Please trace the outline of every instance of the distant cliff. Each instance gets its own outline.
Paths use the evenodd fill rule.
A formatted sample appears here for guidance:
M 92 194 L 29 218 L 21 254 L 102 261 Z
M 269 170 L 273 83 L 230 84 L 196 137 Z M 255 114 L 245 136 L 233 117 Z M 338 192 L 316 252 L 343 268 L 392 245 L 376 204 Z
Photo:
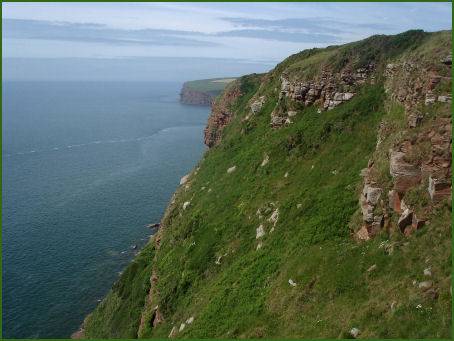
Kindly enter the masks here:
M 209 93 L 193 90 L 185 83 L 181 91 L 180 96 L 180 102 L 184 104 L 199 105 L 211 105 L 215 97 L 215 96 Z
M 234 80 L 233 78 L 218 78 L 214 79 L 208 79 L 185 82 L 183 85 L 180 95 L 180 102 L 184 104 L 199 105 L 211 105 L 216 97 L 222 92 L 227 84 Z

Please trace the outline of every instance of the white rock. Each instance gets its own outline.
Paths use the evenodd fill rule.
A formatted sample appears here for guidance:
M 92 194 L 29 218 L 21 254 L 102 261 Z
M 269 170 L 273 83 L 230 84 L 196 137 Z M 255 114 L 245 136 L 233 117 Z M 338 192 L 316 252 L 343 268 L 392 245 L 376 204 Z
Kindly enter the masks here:
M 174 338 L 176 336 L 177 332 L 177 328 L 174 326 L 170 332 L 168 336 L 168 338 Z
M 393 301 L 390 306 L 391 310 L 394 311 L 396 307 L 397 303 L 396 301 Z
M 261 167 L 264 167 L 267 163 L 268 165 L 269 159 L 269 157 L 266 153 L 265 156 L 261 164 Z
M 188 181 L 190 174 L 188 174 L 184 176 L 180 179 L 180 185 L 182 185 L 186 183 Z
M 373 265 L 367 269 L 367 272 L 371 272 L 375 270 L 377 267 L 377 265 L 375 264 Z
M 261 238 L 265 235 L 265 231 L 264 230 L 263 225 L 260 225 L 256 230 L 256 239 L 260 239 Z
M 347 101 L 351 99 L 354 95 L 353 93 L 344 93 L 343 96 L 343 101 Z
M 424 291 L 429 289 L 431 288 L 433 284 L 432 281 L 423 281 L 418 284 L 418 288 Z
M 424 272 L 423 272 L 425 276 L 432 276 L 432 273 L 430 268 L 428 268 L 424 269 Z
M 297 208 L 300 209 L 302 206 L 302 204 L 297 204 Z
M 185 210 L 190 204 L 190 202 L 188 201 L 186 202 L 184 202 L 183 206 L 183 210 Z
M 437 100 L 440 102 L 446 103 L 450 103 L 451 101 L 451 96 L 447 95 L 449 96 L 438 96 Z
M 288 177 L 289 173 L 287 171 L 284 176 L 286 179 Z
M 279 216 L 279 210 L 277 207 L 273 212 L 269 219 L 267 220 L 272 223 L 273 223 L 274 227 L 275 226 L 278 220 Z
M 181 323 L 179 330 L 179 332 L 182 332 L 185 328 L 186 324 L 185 326 L 185 323 Z
M 290 117 L 293 117 L 297 115 L 297 111 L 288 111 L 287 115 Z
M 192 316 L 186 320 L 186 324 L 192 324 L 194 320 L 194 317 Z
M 289 279 L 288 282 L 290 286 L 295 287 L 296 287 L 297 283 L 296 285 L 296 281 L 295 283 L 292 279 Z
M 236 166 L 233 166 L 227 169 L 227 173 L 231 173 L 235 171 L 236 170 Z
M 357 328 L 353 328 L 350 330 L 350 334 L 353 338 L 357 338 L 359 336 L 360 332 L 361 331 Z
M 262 248 L 262 244 L 263 243 L 259 242 L 256 248 L 256 250 L 258 250 Z

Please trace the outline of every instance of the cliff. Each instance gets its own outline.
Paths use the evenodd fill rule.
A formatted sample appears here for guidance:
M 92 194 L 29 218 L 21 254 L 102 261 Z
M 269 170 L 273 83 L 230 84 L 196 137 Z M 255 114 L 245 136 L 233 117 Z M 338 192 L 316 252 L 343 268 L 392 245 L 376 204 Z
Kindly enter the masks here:
M 158 231 L 96 309 L 84 322 L 84 337 L 163 338 L 449 338 L 451 334 L 451 146 L 451 32 L 410 31 L 394 36 L 376 36 L 354 43 L 304 51 L 289 57 L 267 74 L 244 76 L 231 83 L 215 101 L 205 132 L 205 142 L 210 148 L 193 171 L 184 177 L 167 208 Z
M 180 102 L 184 104 L 199 105 L 211 105 L 216 97 L 223 91 L 226 85 L 230 82 L 234 80 L 233 78 L 217 78 L 215 79 L 210 79 L 191 81 L 184 83 L 180 95 Z

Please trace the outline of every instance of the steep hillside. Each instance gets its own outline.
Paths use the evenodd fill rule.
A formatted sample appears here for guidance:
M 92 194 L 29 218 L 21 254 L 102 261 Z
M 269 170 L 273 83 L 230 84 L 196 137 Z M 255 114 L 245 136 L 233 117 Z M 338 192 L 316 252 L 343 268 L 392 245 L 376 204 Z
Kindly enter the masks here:
M 190 81 L 184 83 L 180 95 L 180 102 L 184 104 L 203 105 L 211 105 L 215 98 L 223 91 L 227 84 L 235 80 L 234 78 L 218 78 L 214 79 L 209 79 Z
M 395 36 L 375 36 L 352 44 L 304 51 L 288 58 L 267 74 L 244 76 L 229 85 L 215 103 L 205 131 L 205 140 L 210 149 L 192 172 L 182 180 L 165 213 L 159 231 L 117 282 L 111 292 L 84 323 L 84 337 L 252 338 L 270 337 L 305 338 L 450 338 L 451 331 L 451 32 L 426 33 L 421 31 L 409 31 Z

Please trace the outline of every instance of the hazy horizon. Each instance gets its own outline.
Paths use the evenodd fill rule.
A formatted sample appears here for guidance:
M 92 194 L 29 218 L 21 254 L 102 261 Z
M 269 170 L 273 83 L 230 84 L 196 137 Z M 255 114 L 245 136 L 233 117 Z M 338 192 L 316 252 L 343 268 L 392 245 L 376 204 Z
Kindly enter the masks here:
M 428 31 L 451 29 L 451 3 L 432 3 L 185 3 L 4 3 L 2 7 L 2 46 L 3 80 L 112 80 L 183 81 L 193 79 L 236 76 L 268 71 L 285 58 L 304 49 L 337 45 L 359 40 L 375 34 L 395 34 L 411 29 L 421 29 Z

